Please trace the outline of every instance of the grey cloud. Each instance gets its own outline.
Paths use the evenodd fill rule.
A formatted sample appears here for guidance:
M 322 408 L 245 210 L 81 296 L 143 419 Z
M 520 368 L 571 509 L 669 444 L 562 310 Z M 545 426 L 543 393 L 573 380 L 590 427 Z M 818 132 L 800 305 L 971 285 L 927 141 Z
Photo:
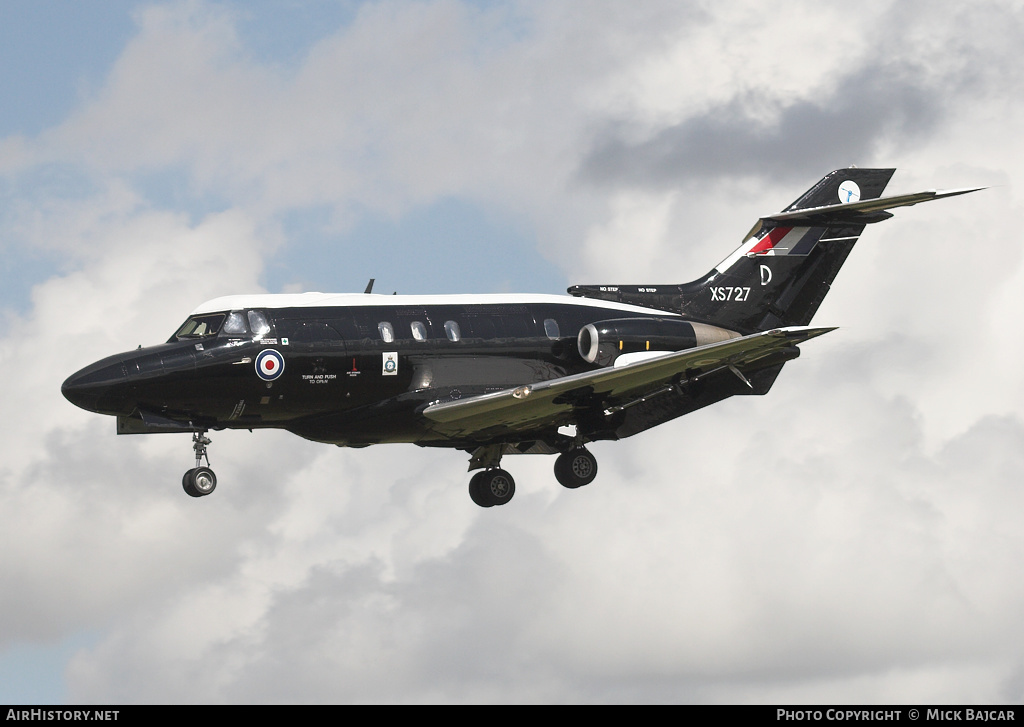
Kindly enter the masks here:
M 151 701 L 196 699 L 227 702 L 495 701 L 554 698 L 554 679 L 539 665 L 531 634 L 535 620 L 545 618 L 547 601 L 568 574 L 535 535 L 507 523 L 487 523 L 479 519 L 453 553 L 403 570 L 399 578 L 389 574 L 382 561 L 370 555 L 358 562 L 324 562 L 311 568 L 301 583 L 276 590 L 255 627 L 233 638 L 215 641 L 195 659 L 182 660 L 128 650 L 115 639 L 117 659 L 137 660 L 140 673 L 193 671 L 220 674 L 216 688 L 197 690 L 191 698 L 187 680 L 161 680 L 156 684 L 129 676 L 105 685 L 111 700 Z M 100 650 L 81 659 L 82 674 L 111 673 L 105 659 L 115 657 Z
M 584 159 L 579 171 L 580 180 L 598 184 L 653 188 L 670 188 L 711 177 L 738 175 L 770 175 L 775 178 L 805 180 L 833 168 L 869 161 L 882 141 L 904 145 L 923 144 L 945 115 L 948 97 L 914 80 L 906 69 L 868 67 L 845 79 L 830 95 L 820 99 L 799 99 L 783 106 L 775 118 L 767 122 L 750 114 L 751 107 L 764 107 L 762 100 L 749 93 L 739 96 L 709 112 L 663 129 L 650 138 L 637 142 L 624 140 L 622 130 L 609 132 Z

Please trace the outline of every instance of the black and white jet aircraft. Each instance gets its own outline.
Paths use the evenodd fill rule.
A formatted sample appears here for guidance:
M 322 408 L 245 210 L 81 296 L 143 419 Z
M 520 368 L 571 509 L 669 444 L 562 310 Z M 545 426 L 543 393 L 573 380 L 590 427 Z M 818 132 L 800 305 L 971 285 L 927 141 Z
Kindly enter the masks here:
M 365 294 L 236 295 L 200 304 L 166 343 L 104 358 L 69 377 L 61 387 L 65 397 L 80 408 L 117 417 L 117 434 L 191 432 L 197 466 L 184 473 L 183 488 L 194 498 L 212 493 L 217 481 L 207 458 L 208 430 L 282 428 L 310 440 L 352 447 L 398 442 L 461 449 L 470 454 L 470 496 L 483 507 L 507 503 L 516 491 L 512 475 L 498 467 L 504 455 L 527 453 L 555 454 L 554 477 L 568 489 L 590 484 L 597 474 L 597 461 L 585 447 L 588 442 L 628 437 L 733 395 L 765 395 L 786 363 L 800 355 L 799 344 L 834 329 L 807 327 L 866 224 L 892 217 L 886 210 L 970 192 L 979 188 L 879 197 L 895 170 L 848 168 L 828 174 L 779 214 L 762 217 L 730 256 L 698 280 L 682 284 L 572 286 L 568 296 L 519 295 L 390 296 Z

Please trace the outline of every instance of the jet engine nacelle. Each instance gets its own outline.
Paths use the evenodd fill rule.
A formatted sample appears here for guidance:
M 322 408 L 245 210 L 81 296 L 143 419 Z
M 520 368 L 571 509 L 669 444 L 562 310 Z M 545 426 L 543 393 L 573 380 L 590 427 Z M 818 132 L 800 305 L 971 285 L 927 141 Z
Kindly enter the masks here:
M 741 335 L 733 331 L 705 324 L 674 318 L 625 318 L 609 320 L 588 324 L 580 330 L 577 340 L 579 353 L 585 361 L 602 366 L 613 366 L 617 358 L 624 354 L 647 352 L 658 355 L 735 338 Z

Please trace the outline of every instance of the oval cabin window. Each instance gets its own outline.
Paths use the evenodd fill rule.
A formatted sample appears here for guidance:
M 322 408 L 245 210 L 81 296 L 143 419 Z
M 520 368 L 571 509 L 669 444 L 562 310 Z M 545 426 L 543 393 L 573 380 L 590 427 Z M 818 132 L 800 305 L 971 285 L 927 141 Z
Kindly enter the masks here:
M 461 338 L 461 333 L 460 328 L 457 322 L 450 320 L 445 322 L 444 327 L 448 339 L 453 342 L 458 342 Z

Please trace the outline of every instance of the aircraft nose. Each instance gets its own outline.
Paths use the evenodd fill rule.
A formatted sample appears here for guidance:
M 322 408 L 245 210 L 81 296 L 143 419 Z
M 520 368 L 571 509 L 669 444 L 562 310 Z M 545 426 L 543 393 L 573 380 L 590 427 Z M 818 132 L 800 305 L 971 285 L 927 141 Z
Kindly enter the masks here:
M 71 376 L 63 383 L 61 390 L 66 399 L 78 407 L 94 412 L 114 415 L 129 414 L 133 405 L 128 400 L 128 388 L 126 372 L 122 360 L 116 356 L 112 356 L 85 367 Z

